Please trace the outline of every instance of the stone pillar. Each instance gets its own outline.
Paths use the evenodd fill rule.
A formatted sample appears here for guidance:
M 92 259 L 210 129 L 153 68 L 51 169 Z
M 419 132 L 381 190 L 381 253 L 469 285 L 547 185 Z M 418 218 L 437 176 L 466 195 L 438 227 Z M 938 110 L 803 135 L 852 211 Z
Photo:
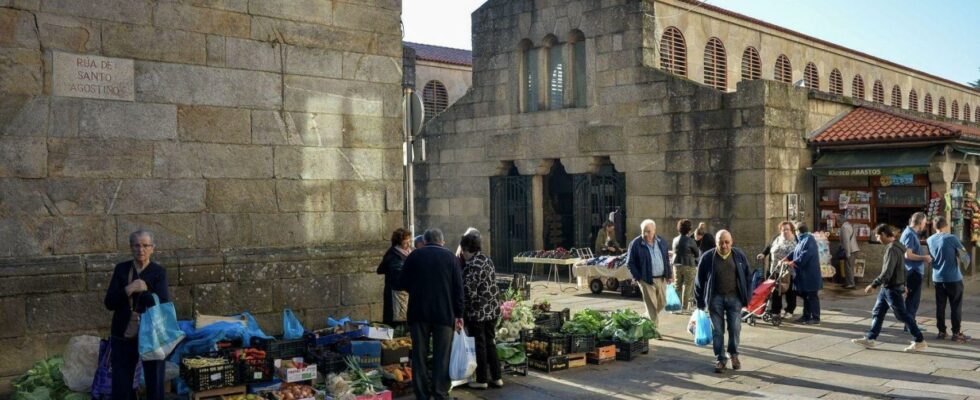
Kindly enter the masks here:
M 544 249 L 544 209 L 543 205 L 544 199 L 543 189 L 544 181 L 544 175 L 534 175 L 531 179 L 532 201 L 532 217 L 533 243 L 534 249 Z
M 980 165 L 976 159 L 972 163 L 967 165 L 970 182 L 970 189 L 976 196 L 977 187 L 980 180 Z M 974 277 L 976 273 L 977 263 L 976 259 L 977 253 L 977 245 L 970 246 L 971 256 L 971 262 L 969 274 Z

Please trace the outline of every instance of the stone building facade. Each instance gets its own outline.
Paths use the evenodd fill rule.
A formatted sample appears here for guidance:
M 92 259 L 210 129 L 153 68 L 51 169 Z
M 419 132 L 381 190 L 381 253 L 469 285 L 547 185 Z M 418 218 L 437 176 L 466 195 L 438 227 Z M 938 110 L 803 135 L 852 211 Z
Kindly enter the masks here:
M 490 0 L 473 14 L 473 88 L 452 107 L 432 121 L 423 132 L 429 143 L 428 161 L 419 167 L 417 199 L 420 226 L 443 226 L 453 237 L 469 226 L 488 231 L 495 262 L 508 271 L 515 252 L 562 246 L 591 247 L 593 235 L 611 210 L 625 211 L 625 227 L 621 241 L 637 236 L 642 219 L 654 218 L 663 237 L 676 236 L 675 223 L 682 218 L 708 222 L 713 230 L 724 228 L 734 231 L 735 245 L 756 253 L 776 234 L 776 223 L 787 218 L 814 222 L 814 179 L 808 171 L 815 157 L 808 145 L 809 134 L 856 107 L 889 108 L 888 103 L 871 99 L 871 84 L 877 79 L 900 84 L 903 100 L 911 88 L 920 89 L 919 105 L 925 93 L 980 105 L 976 93 L 942 79 L 839 48 L 718 9 L 675 0 L 558 1 Z M 702 46 L 713 36 L 729 46 L 725 83 L 703 84 Z M 681 27 L 687 43 L 687 74 L 662 66 L 661 40 L 667 26 Z M 867 95 L 860 99 L 828 89 L 827 82 L 831 68 L 839 68 L 848 77 L 866 73 Z M 745 46 L 758 46 L 763 67 L 757 79 L 739 79 L 741 53 Z M 805 60 L 817 62 L 822 84 L 804 88 L 790 84 L 803 77 Z M 772 63 L 780 51 L 791 55 L 788 83 L 775 81 Z M 791 216 L 787 201 L 797 197 L 798 213 Z M 933 113 L 895 110 L 940 119 Z
M 292 308 L 308 328 L 324 327 L 328 315 L 380 319 L 382 279 L 374 272 L 392 229 L 402 224 L 400 1 L 100 0 L 96 1 L 0 0 L 0 326 L 0 396 L 9 391 L 11 379 L 41 358 L 61 352 L 70 335 L 107 333 L 111 318 L 101 303 L 113 264 L 128 259 L 127 234 L 142 227 L 156 233 L 157 260 L 166 267 L 179 318 L 250 311 L 268 333 L 279 333 L 283 308 Z M 56 71 L 62 57 L 101 60 L 116 66 L 132 65 L 130 82 L 116 81 L 129 95 L 115 100 L 61 96 L 57 89 L 67 77 Z

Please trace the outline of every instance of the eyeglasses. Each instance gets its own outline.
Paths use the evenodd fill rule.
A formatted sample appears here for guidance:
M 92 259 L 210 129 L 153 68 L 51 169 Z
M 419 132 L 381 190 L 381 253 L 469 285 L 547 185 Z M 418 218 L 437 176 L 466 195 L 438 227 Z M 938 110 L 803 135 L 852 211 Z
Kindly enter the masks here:
M 131 244 L 131 248 L 137 249 L 140 248 L 147 249 L 152 248 L 155 246 L 152 244 Z

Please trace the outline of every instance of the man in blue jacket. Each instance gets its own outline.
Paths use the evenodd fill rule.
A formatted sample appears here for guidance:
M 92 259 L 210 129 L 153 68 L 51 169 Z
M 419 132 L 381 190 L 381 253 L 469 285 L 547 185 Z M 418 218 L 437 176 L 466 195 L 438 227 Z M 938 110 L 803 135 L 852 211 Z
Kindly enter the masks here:
M 820 325 L 820 304 L 818 294 L 823 285 L 823 281 L 820 266 L 818 246 L 815 239 L 809 231 L 808 226 L 802 222 L 797 222 L 796 228 L 799 235 L 799 241 L 795 249 L 785 260 L 786 264 L 796 269 L 797 273 L 794 283 L 797 292 L 804 301 L 802 317 L 794 322 L 805 324 L 814 325 Z
M 716 357 L 715 372 L 720 373 L 724 371 L 727 362 L 724 349 L 724 332 L 727 324 L 729 337 L 727 352 L 731 355 L 732 369 L 739 370 L 741 366 L 738 356 L 738 349 L 741 321 L 740 317 L 742 308 L 748 304 L 750 296 L 749 285 L 751 274 L 748 259 L 740 249 L 733 247 L 733 238 L 727 230 L 719 230 L 715 236 L 716 247 L 705 252 L 699 259 L 694 291 L 695 301 L 699 310 L 708 311 L 713 325 L 713 349 Z
M 926 230 L 927 216 L 924 212 L 916 212 L 910 217 L 909 224 L 902 232 L 900 241 L 907 249 L 904 259 L 904 263 L 907 274 L 906 288 L 908 293 L 905 299 L 905 307 L 908 314 L 915 320 L 920 301 L 925 264 L 932 262 L 932 257 L 921 247 L 919 235 Z M 910 331 L 906 325 L 905 332 Z M 924 326 L 919 329 L 924 331 Z
M 665 295 L 666 285 L 673 282 L 673 274 L 668 255 L 667 245 L 664 238 L 656 234 L 656 223 L 648 218 L 641 223 L 641 235 L 637 237 L 631 242 L 627 256 L 627 265 L 633 277 L 640 289 L 648 316 L 656 324 L 658 320 L 658 313 L 664 309 L 666 304 Z

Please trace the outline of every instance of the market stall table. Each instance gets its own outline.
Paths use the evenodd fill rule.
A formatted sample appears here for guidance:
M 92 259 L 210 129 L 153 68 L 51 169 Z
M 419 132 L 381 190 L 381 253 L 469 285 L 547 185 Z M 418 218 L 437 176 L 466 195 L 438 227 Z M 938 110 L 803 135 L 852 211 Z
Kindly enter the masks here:
M 577 257 L 564 259 L 525 257 L 513 257 L 513 263 L 527 263 L 531 264 L 531 280 L 532 284 L 534 280 L 534 269 L 536 265 L 550 265 L 548 276 L 545 281 L 551 281 L 552 274 L 554 277 L 554 282 L 558 284 L 559 290 L 563 291 L 570 290 L 576 290 L 576 288 L 563 288 L 559 278 L 560 266 L 566 266 L 569 270 L 569 284 L 572 284 L 572 266 L 583 259 Z M 536 286 L 546 287 L 546 285 L 540 283 Z

